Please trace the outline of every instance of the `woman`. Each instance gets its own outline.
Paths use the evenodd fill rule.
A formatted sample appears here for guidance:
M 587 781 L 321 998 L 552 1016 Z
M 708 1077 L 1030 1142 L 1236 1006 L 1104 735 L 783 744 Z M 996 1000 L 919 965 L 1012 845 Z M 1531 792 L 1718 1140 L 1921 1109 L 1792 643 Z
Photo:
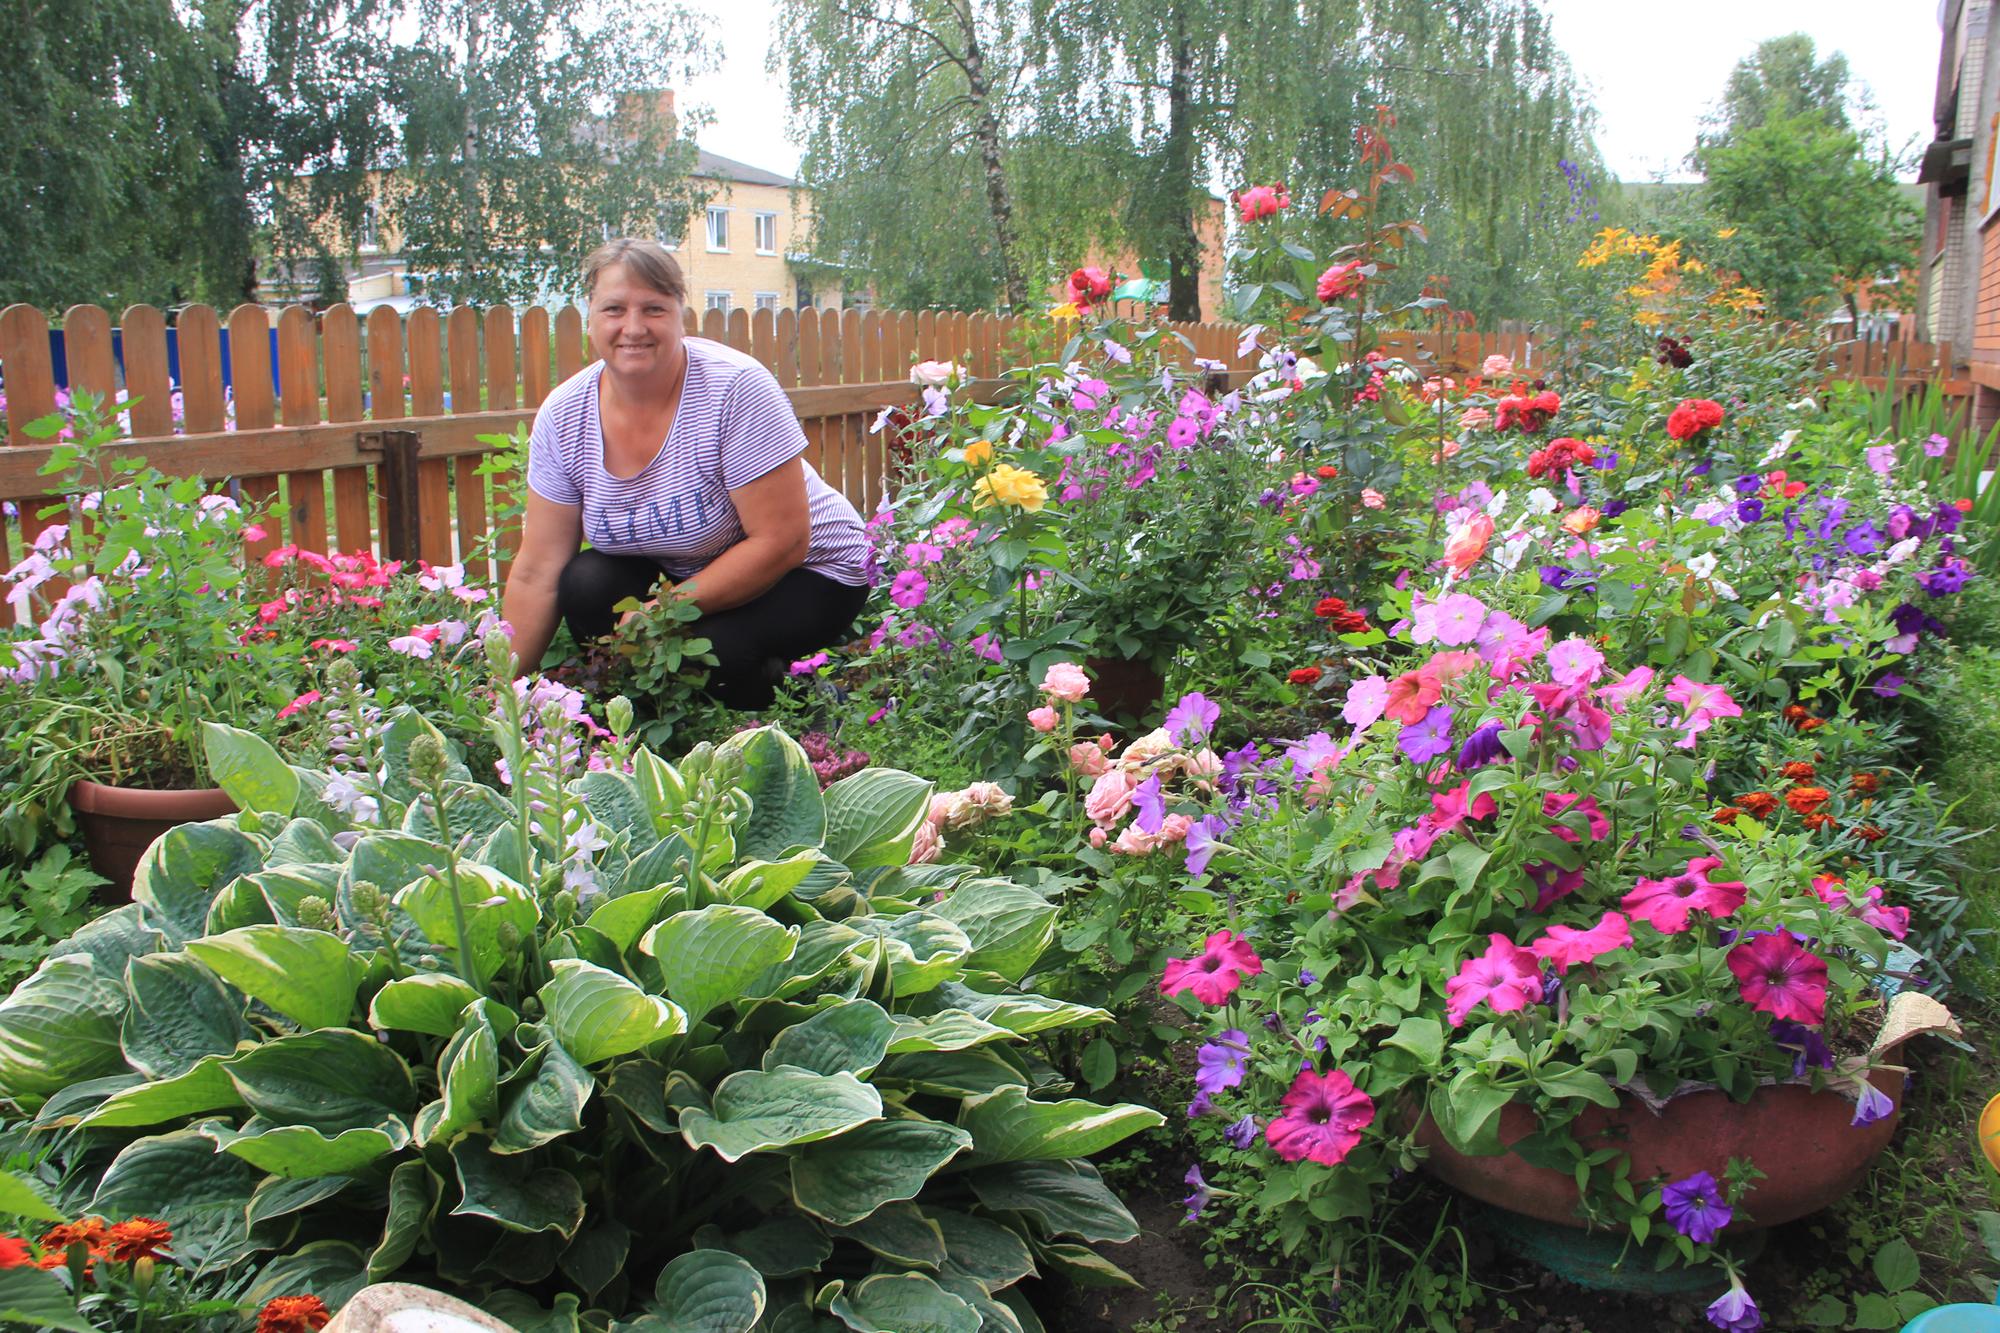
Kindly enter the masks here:
M 625 598 L 649 599 L 664 574 L 672 584 L 660 594 L 692 598 L 702 614 L 691 630 L 710 641 L 720 665 L 712 670 L 707 692 L 720 703 L 739 709 L 768 708 L 790 661 L 845 639 L 866 598 L 868 541 L 857 511 L 800 457 L 807 444 L 787 397 L 770 372 L 751 357 L 683 332 L 684 279 L 669 252 L 655 243 L 623 238 L 591 254 L 583 271 L 590 343 L 599 359 L 558 387 L 537 412 L 531 435 L 523 536 L 503 598 L 518 672 L 536 670 L 561 618 L 580 643 L 611 632 L 621 620 L 613 608 Z

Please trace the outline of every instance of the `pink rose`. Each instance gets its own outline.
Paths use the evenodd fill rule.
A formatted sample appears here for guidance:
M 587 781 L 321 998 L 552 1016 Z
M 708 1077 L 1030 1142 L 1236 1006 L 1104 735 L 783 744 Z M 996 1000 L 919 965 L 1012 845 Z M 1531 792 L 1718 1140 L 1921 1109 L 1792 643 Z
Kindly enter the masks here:
M 1069 756 L 1072 767 L 1083 775 L 1095 778 L 1105 771 L 1108 761 L 1106 753 L 1098 744 L 1085 742 L 1071 746 Z
M 1029 711 L 1026 718 L 1036 731 L 1046 733 L 1052 731 L 1057 723 L 1057 714 L 1052 707 L 1045 706 Z
M 1385 498 L 1379 491 L 1370 488 L 1362 490 L 1361 499 L 1364 506 L 1374 509 L 1382 509 L 1385 505 Z
M 932 863 L 937 860 L 941 847 L 941 837 L 936 825 L 927 820 L 918 826 L 914 836 L 908 864 L 915 865 Z
M 1132 793 L 1137 784 L 1136 776 L 1120 768 L 1110 768 L 1098 776 L 1086 798 L 1085 814 L 1101 828 L 1109 829 L 1131 808 Z
M 1040 688 L 1054 698 L 1071 703 L 1079 702 L 1089 693 L 1090 679 L 1076 663 L 1060 662 L 1049 666 Z

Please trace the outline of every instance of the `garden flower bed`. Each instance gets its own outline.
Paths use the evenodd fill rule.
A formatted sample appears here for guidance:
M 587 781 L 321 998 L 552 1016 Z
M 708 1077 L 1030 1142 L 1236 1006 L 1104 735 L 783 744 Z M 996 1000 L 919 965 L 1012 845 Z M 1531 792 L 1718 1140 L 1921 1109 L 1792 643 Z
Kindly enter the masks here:
M 1987 1279 L 1966 1117 L 1986 1095 L 1990 898 L 1966 867 L 1993 796 L 1971 779 L 1993 732 L 1937 733 L 2000 635 L 1979 441 L 1947 421 L 1874 427 L 1874 405 L 1813 378 L 1810 348 L 1759 322 L 1733 288 L 1649 239 L 1607 235 L 1582 258 L 1616 296 L 1537 373 L 1412 363 L 1379 348 L 1380 325 L 1444 319 L 1441 301 L 1377 311 L 1368 295 L 1402 223 L 1317 257 L 1270 189 L 1246 221 L 1269 231 L 1237 300 L 1260 371 L 1231 380 L 1164 330 L 1095 317 L 1098 278 L 1082 273 L 994 402 L 971 403 L 955 367 L 922 366 L 923 406 L 879 420 L 901 472 L 871 524 L 879 585 L 861 639 L 794 665 L 791 697 L 754 721 L 703 704 L 700 624 L 663 612 L 513 683 L 492 591 L 451 569 L 285 550 L 250 559 L 260 514 L 191 480 L 101 470 L 114 427 L 81 401 L 58 465 L 88 501 L 7 576 L 35 622 L 12 636 L 6 833 L 33 886 L 0 1033 L 8 1175 L 0 1178 L 0 1315 L 67 1327 L 311 1327 L 367 1281 L 416 1280 L 464 1295 L 520 1328 L 1083 1329 L 1145 1220 L 1187 1219 L 1129 1265 L 1214 1326 L 1531 1328 L 1550 1321 L 1887 1326 Z M 140 776 L 219 786 L 238 812 L 167 833 L 144 856 L 127 905 L 93 911 L 59 794 L 76 778 Z M 1624 1246 L 1618 1303 L 1538 1284 L 1439 1180 L 1488 1169 L 1553 1179 L 1540 1216 Z M 1846 1174 L 1810 1171 L 1716 1125 L 1804 1104 Z M 1705 1129 L 1654 1131 L 1699 1104 Z

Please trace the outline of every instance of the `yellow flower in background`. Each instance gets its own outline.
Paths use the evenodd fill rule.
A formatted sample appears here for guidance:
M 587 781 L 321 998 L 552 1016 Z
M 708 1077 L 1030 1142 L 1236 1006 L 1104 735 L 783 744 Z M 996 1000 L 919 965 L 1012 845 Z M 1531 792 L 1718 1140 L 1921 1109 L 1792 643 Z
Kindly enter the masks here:
M 1730 239 L 1739 232 L 1737 227 L 1729 227 L 1719 230 L 1716 234 L 1719 239 Z
M 975 483 L 973 489 L 975 510 L 994 504 L 1014 505 L 1030 512 L 1041 511 L 1048 499 L 1047 487 L 1037 473 L 1003 463 Z
M 1050 313 L 1052 318 L 1063 320 L 1077 319 L 1079 315 L 1078 307 L 1072 302 L 1066 302 L 1052 308 Z
M 964 463 L 970 467 L 979 467 L 990 461 L 995 451 L 992 443 L 982 439 L 967 445 L 964 451 Z

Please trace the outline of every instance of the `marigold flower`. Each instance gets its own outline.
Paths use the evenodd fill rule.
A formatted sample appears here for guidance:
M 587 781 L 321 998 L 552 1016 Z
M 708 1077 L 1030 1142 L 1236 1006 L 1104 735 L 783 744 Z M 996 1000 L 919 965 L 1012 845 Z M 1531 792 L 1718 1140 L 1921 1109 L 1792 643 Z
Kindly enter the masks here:
M 1816 717 L 1802 705 L 1795 704 L 1785 706 L 1781 711 L 1781 718 L 1793 724 L 1799 731 L 1809 731 L 1824 725 L 1824 720 Z
M 36 1262 L 31 1249 L 24 1239 L 13 1237 L 0 1238 L 0 1269 L 27 1267 L 33 1266 Z
M 277 1297 L 266 1304 L 260 1312 L 255 1333 L 316 1333 L 330 1321 L 332 1316 L 320 1298 L 314 1295 Z
M 139 1259 L 160 1257 L 163 1247 L 172 1240 L 172 1232 L 166 1224 L 150 1218 L 135 1217 L 129 1220 L 113 1224 L 109 1229 L 110 1257 L 114 1262 L 131 1262 Z
M 1289 672 L 1288 679 L 1291 684 L 1298 686 L 1310 686 L 1318 682 L 1324 674 L 1320 667 L 1313 666 L 1308 666 L 1293 669 Z
M 1856 772 L 1850 776 L 1850 787 L 1855 793 L 1863 795 L 1872 795 L 1880 789 L 1880 780 L 1876 774 L 1869 772 Z
M 1884 830 L 1878 826 L 1870 825 L 1857 825 L 1848 831 L 1851 835 L 1866 842 L 1872 843 L 1880 840 L 1886 835 Z
M 1780 776 L 1795 781 L 1803 781 L 1816 776 L 1816 770 L 1813 764 L 1800 761 L 1793 761 L 1783 765 L 1780 770 Z
M 1721 808 L 1715 811 L 1711 817 L 1712 821 L 1719 824 L 1728 825 L 1733 824 L 1738 816 L 1744 812 L 1740 809 L 1734 806 Z
M 1754 792 L 1741 795 L 1736 798 L 1735 804 L 1758 820 L 1766 820 L 1776 811 L 1779 801 L 1773 794 L 1762 792 Z
M 1803 815 L 1802 822 L 1807 829 L 1815 832 L 1830 826 L 1837 830 L 1839 826 L 1832 816 L 1822 812 Z
M 1797 813 L 1803 816 L 1813 814 L 1830 799 L 1830 794 L 1825 788 L 1816 786 L 1799 786 L 1786 794 L 1785 803 Z

